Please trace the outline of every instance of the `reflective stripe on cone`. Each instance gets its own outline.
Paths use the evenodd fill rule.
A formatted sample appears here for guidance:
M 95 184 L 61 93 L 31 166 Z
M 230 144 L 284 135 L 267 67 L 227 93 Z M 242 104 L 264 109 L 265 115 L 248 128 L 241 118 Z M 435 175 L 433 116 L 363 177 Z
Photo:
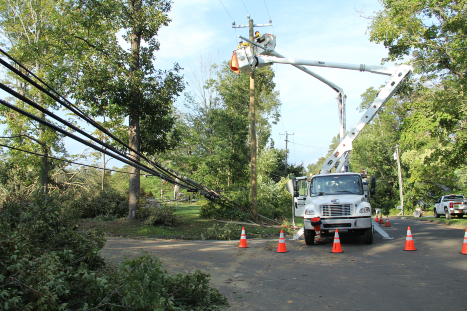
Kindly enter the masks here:
M 340 237 L 339 239 L 338 229 L 336 229 L 335 232 L 335 234 L 333 246 L 331 253 L 343 253 L 342 249 L 341 248 Z
M 283 235 L 283 230 L 281 229 L 279 241 L 277 251 L 279 253 L 285 253 L 287 252 L 285 242 L 284 233 Z
M 246 248 L 248 247 L 247 244 L 246 236 L 244 227 L 242 227 L 242 231 L 239 245 L 239 248 Z
M 407 235 L 406 240 L 405 247 L 404 251 L 416 251 L 414 244 L 412 235 L 410 227 L 410 225 L 407 230 Z

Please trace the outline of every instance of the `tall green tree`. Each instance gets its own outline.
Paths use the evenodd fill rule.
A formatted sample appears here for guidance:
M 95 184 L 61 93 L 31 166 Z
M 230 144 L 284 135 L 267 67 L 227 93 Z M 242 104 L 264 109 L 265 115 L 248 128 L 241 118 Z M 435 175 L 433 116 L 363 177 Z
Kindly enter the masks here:
M 75 68 L 71 75 L 77 79 L 69 87 L 70 94 L 88 107 L 92 115 L 97 116 L 105 115 L 112 118 L 128 117 L 128 134 L 129 146 L 137 152 L 130 151 L 130 156 L 137 161 L 141 161 L 138 152 L 153 154 L 172 148 L 177 141 L 178 133 L 174 130 L 175 117 L 173 113 L 173 102 L 184 88 L 182 76 L 178 74 L 181 69 L 176 63 L 172 70 L 165 71 L 155 68 L 154 61 L 160 46 L 157 36 L 160 29 L 171 21 L 167 15 L 171 8 L 171 2 L 163 0 L 130 0 L 126 1 L 105 1 L 109 10 L 108 16 L 112 21 L 102 18 L 103 29 L 107 31 L 104 36 L 98 36 L 95 43 L 86 37 L 83 41 L 90 42 L 88 48 L 77 58 L 73 59 Z M 129 183 L 130 194 L 129 203 L 129 219 L 135 219 L 140 188 L 139 170 L 131 167 Z M 121 48 L 116 37 L 119 33 L 123 34 L 122 38 L 129 45 L 128 49 Z M 94 10 L 89 14 L 98 14 L 93 11 L 99 7 L 101 1 L 90 1 Z M 88 21 L 85 16 L 81 16 L 82 28 L 87 26 L 86 22 L 93 24 L 93 20 Z M 75 3 L 78 9 L 87 10 L 87 3 Z M 104 37 L 110 38 L 106 43 Z
M 60 14 L 56 1 L 10 0 L 0 0 L 0 45 L 27 68 L 42 79 L 46 79 L 48 72 L 53 64 L 49 60 L 54 57 L 56 51 L 53 47 L 54 37 L 57 37 L 56 30 L 53 26 Z M 38 174 L 41 192 L 47 197 L 49 180 L 49 170 L 54 167 L 48 158 L 52 153 L 66 155 L 62 140 L 62 136 L 42 125 L 1 105 L 0 112 L 1 117 L 0 122 L 6 125 L 5 136 L 10 137 L 6 140 L 10 146 L 44 154 L 42 158 L 11 150 L 8 152 L 10 161 L 19 165 L 25 170 Z M 22 95 L 34 101 L 44 108 L 57 108 L 56 103 L 36 89 L 27 84 L 23 79 L 8 72 L 2 82 Z M 11 99 L 17 106 L 42 119 L 46 119 L 43 113 L 18 100 Z
M 226 61 L 220 65 L 208 63 L 196 71 L 200 74 L 191 79 L 190 85 L 197 87 L 192 92 L 185 95 L 186 109 L 182 112 L 179 127 L 184 133 L 180 145 L 170 156 L 175 159 L 174 163 L 181 171 L 189 173 L 197 180 L 215 189 L 226 189 L 230 187 L 246 186 L 249 179 L 249 165 L 250 161 L 249 138 L 249 77 L 244 75 L 239 76 L 232 72 L 229 65 Z M 271 122 L 278 122 L 280 102 L 273 81 L 274 73 L 271 68 L 264 68 L 256 71 L 256 96 L 258 107 L 256 117 L 259 125 L 258 135 L 262 151 L 270 135 Z
M 414 187 L 419 186 L 425 197 L 434 196 L 452 183 L 454 169 L 466 165 L 465 154 L 467 150 L 467 133 L 466 129 L 467 111 L 466 77 L 467 67 L 467 1 L 425 0 L 382 0 L 383 9 L 373 18 L 370 28 L 370 41 L 382 43 L 389 49 L 389 56 L 382 61 L 396 61 L 407 60 L 414 66 L 416 75 L 411 86 L 411 91 L 404 105 L 406 112 L 401 129 L 401 145 L 403 152 L 402 158 Z

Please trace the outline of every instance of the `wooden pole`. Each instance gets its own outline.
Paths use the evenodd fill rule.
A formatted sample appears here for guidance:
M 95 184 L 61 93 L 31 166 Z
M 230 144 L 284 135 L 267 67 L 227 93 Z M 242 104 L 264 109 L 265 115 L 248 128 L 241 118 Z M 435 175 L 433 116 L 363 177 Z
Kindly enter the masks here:
M 256 140 L 255 117 L 255 74 L 254 70 L 250 74 L 250 126 L 251 144 L 250 148 L 251 152 L 251 193 L 252 205 L 251 209 L 254 216 L 256 216 L 258 212 L 257 195 L 257 178 L 256 155 Z M 253 19 L 249 19 L 249 36 L 251 41 L 255 40 L 254 39 L 254 34 Z M 250 44 L 251 49 L 254 50 L 254 45 Z

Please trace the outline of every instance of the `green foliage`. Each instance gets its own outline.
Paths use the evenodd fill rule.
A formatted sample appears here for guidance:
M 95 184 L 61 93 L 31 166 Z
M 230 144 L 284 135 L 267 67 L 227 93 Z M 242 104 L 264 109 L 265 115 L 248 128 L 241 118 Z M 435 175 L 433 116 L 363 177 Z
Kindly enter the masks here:
M 198 70 L 200 76 L 194 76 L 192 84 L 198 88 L 198 92 L 186 94 L 186 109 L 178 123 L 180 129 L 184 134 L 179 147 L 172 152 L 164 156 L 168 159 L 174 159 L 173 164 L 178 171 L 190 172 L 193 179 L 204 184 L 213 189 L 224 190 L 235 187 L 244 187 L 249 181 L 250 146 L 249 127 L 249 75 L 238 76 L 232 72 L 229 63 L 225 62 L 221 65 L 207 64 Z M 277 123 L 281 104 L 273 81 L 274 71 L 270 68 L 262 68 L 255 71 L 256 128 L 257 132 L 258 150 L 263 150 L 269 138 L 271 129 L 270 119 Z
M 227 223 L 223 226 L 217 223 L 215 223 L 212 227 L 207 229 L 206 232 L 201 234 L 202 239 L 205 240 L 226 240 L 239 239 L 241 234 L 239 230 L 238 226 L 233 223 Z
M 143 224 L 150 225 L 161 225 L 174 227 L 180 225 L 180 220 L 178 216 L 174 214 L 173 208 L 165 204 L 160 206 L 154 205 L 148 207 L 142 208 L 147 211 L 143 212 L 148 215 Z
M 329 146 L 328 151 L 324 157 L 320 157 L 316 163 L 309 164 L 307 167 L 307 174 L 309 175 L 310 173 L 314 175 L 319 173 L 321 169 L 321 168 L 325 161 L 337 147 L 339 145 L 340 141 L 339 134 L 332 138 L 331 144 Z M 295 175 L 298 176 L 300 175 Z
M 266 182 L 259 182 L 257 190 L 258 209 L 258 213 L 263 216 L 274 219 L 288 217 L 291 206 L 291 195 L 286 191 L 287 178 L 281 178 L 280 182 L 276 183 L 271 180 L 267 180 Z M 233 207 L 221 201 L 213 201 L 200 208 L 200 217 L 210 219 L 214 219 L 237 220 L 242 221 L 250 218 L 251 216 L 249 209 L 245 209 L 245 211 Z M 251 195 L 250 188 L 246 188 L 235 191 L 229 192 L 229 199 L 240 206 L 247 207 L 251 207 Z
M 6 201 L 0 211 L 0 300 L 2 310 L 119 310 L 123 309 L 150 310 L 218 310 L 227 305 L 227 301 L 218 291 L 209 286 L 209 275 L 198 271 L 185 275 L 171 275 L 161 269 L 161 262 L 153 256 L 146 253 L 141 257 L 126 261 L 117 269 L 107 264 L 99 254 L 99 250 L 104 246 L 105 240 L 102 231 L 82 231 L 77 228 L 69 210 L 61 208 L 58 204 L 41 205 L 40 203 L 20 201 Z
M 463 168 L 467 163 L 464 156 L 467 149 L 467 135 L 465 129 L 465 121 L 467 114 L 465 108 L 466 94 L 467 47 L 465 37 L 467 26 L 466 1 L 433 1 L 425 0 L 395 1 L 383 0 L 383 9 L 373 18 L 370 30 L 370 40 L 379 43 L 383 43 L 389 50 L 388 60 L 401 60 L 410 55 L 409 62 L 413 65 L 417 74 L 408 88 L 409 92 L 405 96 L 403 121 L 400 130 L 400 143 L 402 150 L 402 161 L 409 186 L 403 186 L 409 202 L 412 206 L 420 199 L 429 201 L 448 189 L 458 188 L 454 174 L 455 168 Z
M 249 214 L 244 212 L 241 210 L 232 206 L 219 201 L 209 201 L 207 204 L 200 207 L 200 215 L 199 213 L 200 218 L 209 219 L 216 219 L 237 220 L 241 221 L 245 220 L 249 218 Z M 237 199 L 244 193 L 242 192 L 236 192 L 236 197 L 229 198 L 238 204 L 242 205 L 243 202 Z
M 108 187 L 103 191 L 97 191 L 93 190 L 87 191 L 81 191 L 75 194 L 75 196 L 69 201 L 65 202 L 69 208 L 78 210 L 80 212 L 79 217 L 84 218 L 93 218 L 97 216 L 105 216 L 124 217 L 128 212 L 128 195 L 119 191 L 113 189 Z
M 227 301 L 218 291 L 209 286 L 209 275 L 197 270 L 193 274 L 184 275 L 178 274 L 174 276 L 168 275 L 166 271 L 162 270 L 160 260 L 146 253 L 142 257 L 127 261 L 121 265 L 120 270 L 122 303 L 138 310 L 218 310 L 223 306 L 227 306 Z

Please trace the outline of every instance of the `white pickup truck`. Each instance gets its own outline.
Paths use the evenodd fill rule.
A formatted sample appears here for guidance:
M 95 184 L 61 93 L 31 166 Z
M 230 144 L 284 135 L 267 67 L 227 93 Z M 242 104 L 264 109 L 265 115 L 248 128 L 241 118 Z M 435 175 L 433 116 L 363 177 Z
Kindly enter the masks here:
M 467 205 L 466 200 L 463 195 L 458 195 L 450 194 L 452 195 L 447 195 L 440 197 L 437 201 L 434 206 L 434 218 L 438 218 L 442 215 L 457 215 L 457 217 L 461 218 L 465 215 L 467 215 Z

